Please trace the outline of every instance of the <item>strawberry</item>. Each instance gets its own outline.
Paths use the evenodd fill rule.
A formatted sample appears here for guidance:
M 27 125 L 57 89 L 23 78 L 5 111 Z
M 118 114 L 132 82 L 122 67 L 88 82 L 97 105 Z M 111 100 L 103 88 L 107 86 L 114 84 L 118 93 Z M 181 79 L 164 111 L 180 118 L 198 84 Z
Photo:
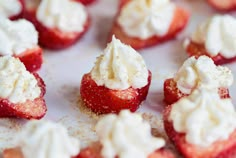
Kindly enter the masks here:
M 181 98 L 185 96 L 187 96 L 187 94 L 182 93 L 177 87 L 176 83 L 173 78 L 168 78 L 170 79 L 166 79 L 164 83 L 163 90 L 164 88 L 164 100 L 167 104 L 168 105 L 172 104 L 179 100 Z M 219 87 L 218 92 L 222 99 L 225 98 L 230 98 L 229 91 L 227 88 L 220 88 Z
M 141 102 L 145 100 L 148 92 L 151 81 L 151 73 L 149 70 L 148 84 L 144 87 L 140 89 L 136 89 L 131 87 L 125 90 L 113 90 L 109 89 L 104 86 L 98 86 L 95 81 L 91 78 L 91 74 L 85 74 L 82 79 L 81 83 L 81 87 L 80 91 L 81 97 L 87 107 L 91 109 L 94 112 L 99 114 L 112 113 L 118 113 L 122 110 L 124 109 L 128 109 L 133 112 L 137 110 Z
M 164 121 L 164 127 L 167 134 L 169 138 L 174 144 L 180 153 L 186 158 L 232 158 L 236 157 L 236 149 L 235 151 L 236 145 L 236 130 L 231 134 L 227 140 L 219 141 L 218 141 L 214 143 L 210 146 L 206 148 L 200 147 L 186 142 L 184 133 L 179 133 L 174 130 L 173 123 L 168 119 L 171 111 L 172 106 L 170 104 L 164 111 L 163 117 Z
M 24 0 L 18 0 L 20 3 L 22 7 L 22 8 L 21 12 L 16 15 L 9 17 L 9 19 L 14 20 L 18 20 L 16 19 L 22 18 L 25 6 L 24 4 Z
M 96 144 L 96 146 L 94 145 L 81 150 L 78 156 L 74 158 L 102 158 L 101 153 L 102 146 L 100 144 Z M 161 149 L 157 150 L 149 155 L 148 158 L 175 158 L 175 156 L 168 150 L 164 149 Z
M 191 56 L 199 57 L 200 56 L 205 55 L 211 58 L 212 58 L 212 59 L 216 65 L 222 65 L 220 64 L 230 63 L 236 61 L 236 57 L 231 58 L 227 58 L 223 57 L 220 53 L 218 55 L 214 56 L 210 56 L 205 47 L 203 44 L 198 44 L 191 41 L 187 46 L 186 49 L 187 53 Z
M 31 49 L 29 49 L 19 55 L 15 55 L 15 57 L 19 58 L 24 64 L 27 70 L 31 72 L 34 72 L 40 69 L 43 62 L 42 49 L 38 46 L 35 47 Z
M 32 101 L 30 100 L 25 101 L 27 102 L 15 104 L 10 102 L 8 99 L 5 99 L 1 98 L 0 101 L 0 117 L 15 117 L 29 119 L 41 119 L 46 113 L 47 109 L 44 98 L 43 100 L 43 96 L 44 96 L 46 91 L 44 82 L 43 81 L 38 74 L 34 73 L 33 74 L 38 81 L 38 85 L 41 89 L 41 95 L 37 98 Z
M 88 29 L 90 25 L 90 18 L 87 19 L 87 21 L 84 26 L 84 30 L 81 32 L 64 32 L 56 28 L 54 28 L 52 29 L 45 26 L 40 22 L 37 19 L 36 14 L 37 6 L 34 6 L 34 8 L 25 8 L 24 17 L 26 19 L 32 22 L 37 30 L 39 34 L 39 44 L 44 47 L 50 49 L 56 49 L 54 50 L 62 49 L 66 48 L 72 45 L 78 41 L 84 34 Z
M 236 9 L 236 0 L 223 0 L 225 1 L 219 0 L 207 0 L 209 4 L 215 8 L 216 9 L 222 11 L 231 11 Z
M 20 149 L 21 148 L 13 148 L 9 149 L 5 149 L 3 152 L 3 158 L 24 158 L 24 157 Z
M 168 32 L 165 36 L 161 37 L 157 36 L 153 36 L 149 38 L 144 40 L 137 38 L 133 37 L 129 37 L 122 29 L 116 21 L 114 23 L 112 27 L 111 31 L 109 35 L 108 41 L 111 41 L 113 35 L 114 35 L 124 43 L 128 45 L 129 45 L 135 49 L 139 49 L 155 45 L 159 44 L 166 41 L 174 38 L 178 33 L 184 29 L 189 19 L 189 13 L 184 10 L 184 9 L 176 7 L 175 14 L 172 22 Z M 125 0 L 121 0 L 120 3 L 120 9 L 128 3 L 129 1 Z M 120 11 L 118 11 L 118 17 Z
M 85 5 L 88 5 L 97 1 L 98 0 L 74 0 L 77 1 Z

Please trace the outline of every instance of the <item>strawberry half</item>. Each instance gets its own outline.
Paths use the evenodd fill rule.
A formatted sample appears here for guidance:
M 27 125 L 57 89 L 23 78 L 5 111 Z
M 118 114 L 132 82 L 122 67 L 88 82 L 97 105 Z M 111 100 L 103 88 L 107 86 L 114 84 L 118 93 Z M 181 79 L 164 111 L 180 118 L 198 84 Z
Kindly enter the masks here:
M 100 144 L 96 143 L 96 145 L 93 145 L 84 149 L 82 149 L 77 157 L 74 158 L 104 158 L 101 156 L 101 152 L 102 146 Z M 162 148 L 162 149 L 157 150 L 149 155 L 148 158 L 175 158 L 175 156 L 168 150 Z
M 138 38 L 132 37 L 131 37 L 125 33 L 117 22 L 117 20 L 116 19 L 112 27 L 111 31 L 109 35 L 108 41 L 111 41 L 113 35 L 115 35 L 117 39 L 120 39 L 122 43 L 129 45 L 135 49 L 140 49 L 151 46 L 156 45 L 174 38 L 178 33 L 184 29 L 188 22 L 189 18 L 189 13 L 183 9 L 178 7 L 177 7 L 174 14 L 174 18 L 173 19 L 170 27 L 168 32 L 165 36 L 161 37 L 157 36 L 153 36 L 147 39 L 143 40 Z M 118 9 L 120 10 L 131 0 L 121 0 L 120 3 L 120 9 Z M 119 11 L 118 12 L 117 18 L 119 16 L 119 12 L 121 11 Z
M 24 2 L 24 0 L 18 0 L 20 3 L 22 8 L 21 12 L 16 15 L 9 17 L 10 20 L 16 20 L 20 18 L 22 18 L 25 7 Z
M 35 47 L 31 49 L 29 49 L 22 53 L 18 55 L 15 55 L 15 57 L 20 59 L 23 63 L 28 71 L 30 72 L 34 72 L 40 69 L 43 62 L 43 60 L 42 49 L 38 46 Z
M 168 78 L 170 79 L 166 79 L 164 83 L 163 90 L 164 88 L 164 100 L 166 104 L 167 102 L 167 105 L 170 105 L 174 103 L 179 100 L 179 99 L 183 97 L 188 96 L 188 94 L 185 94 L 180 91 L 177 87 L 176 83 L 173 78 Z M 222 99 L 226 98 L 230 98 L 229 91 L 227 88 L 219 88 L 218 91 L 219 94 Z
M 163 117 L 164 121 L 164 127 L 167 134 L 169 138 L 174 144 L 180 153 L 186 158 L 235 158 L 236 156 L 236 149 L 235 151 L 236 145 L 236 130 L 231 134 L 227 140 L 222 141 L 218 141 L 214 143 L 210 146 L 206 148 L 195 146 L 197 145 L 189 144 L 185 139 L 185 134 L 176 132 L 173 127 L 173 123 L 168 119 L 171 111 L 172 106 L 170 104 L 164 111 Z
M 195 56 L 197 58 L 200 56 L 205 55 L 209 57 L 213 60 L 216 65 L 222 65 L 220 64 L 230 63 L 236 61 L 236 57 L 231 58 L 227 58 L 223 57 L 220 53 L 218 55 L 214 56 L 210 56 L 205 47 L 203 44 L 198 44 L 191 41 L 188 45 L 187 44 L 186 50 L 190 57 L 191 56 Z
M 25 101 L 27 102 L 15 104 L 13 103 L 12 103 L 7 99 L 0 98 L 0 117 L 15 117 L 29 119 L 41 119 L 46 113 L 47 109 L 45 101 L 43 97 L 44 96 L 46 91 L 44 82 L 43 81 L 38 74 L 34 73 L 33 74 L 38 81 L 38 85 L 41 89 L 41 93 L 40 96 L 32 101 L 30 100 Z
M 223 0 L 225 1 L 219 0 L 207 0 L 209 4 L 215 8 L 216 9 L 222 11 L 231 11 L 236 9 L 236 0 Z
M 36 14 L 37 6 L 35 6 L 31 8 L 29 7 L 25 7 L 24 16 L 24 18 L 32 22 L 34 25 L 39 34 L 39 44 L 44 47 L 50 49 L 58 50 L 59 49 L 64 49 L 72 45 L 78 41 L 84 34 L 88 29 L 90 25 L 90 19 L 89 17 L 84 25 L 84 30 L 81 32 L 65 32 L 58 30 L 60 29 L 54 28 L 52 29 L 44 26 L 42 23 L 37 20 Z
M 94 112 L 99 114 L 112 113 L 118 113 L 122 110 L 124 109 L 128 109 L 133 112 L 137 110 L 141 102 L 145 100 L 148 92 L 151 81 L 151 73 L 149 70 L 148 84 L 144 87 L 140 89 L 135 89 L 131 87 L 125 90 L 113 90 L 109 89 L 104 86 L 98 86 L 94 80 L 92 79 L 91 74 L 85 74 L 82 79 L 80 91 L 81 97 L 86 106 L 92 110 Z
M 98 0 L 74 0 L 77 1 L 85 5 L 88 5 L 97 1 Z

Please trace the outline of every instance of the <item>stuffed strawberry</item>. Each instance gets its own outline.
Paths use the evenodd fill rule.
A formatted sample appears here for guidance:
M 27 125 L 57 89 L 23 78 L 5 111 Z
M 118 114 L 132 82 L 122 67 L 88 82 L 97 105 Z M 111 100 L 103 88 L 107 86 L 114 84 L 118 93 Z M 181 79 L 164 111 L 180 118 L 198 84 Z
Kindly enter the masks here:
M 113 38 L 112 42 L 108 44 L 104 52 L 97 60 L 94 67 L 90 73 L 84 75 L 81 82 L 81 86 L 80 91 L 82 99 L 87 107 L 96 113 L 102 114 L 103 113 L 117 113 L 123 109 L 129 109 L 135 112 L 140 105 L 146 98 L 151 81 L 151 72 L 147 69 L 144 61 L 140 55 L 136 51 L 130 47 L 122 43 L 114 37 Z
M 225 1 L 219 0 L 207 0 L 209 4 L 215 8 L 216 9 L 222 11 L 231 11 L 236 9 L 236 0 L 223 0 Z
M 26 7 L 25 10 L 24 17 L 33 23 L 39 33 L 39 41 L 40 45 L 46 48 L 51 49 L 61 49 L 66 48 L 72 45 L 77 42 L 88 29 L 90 22 L 88 14 L 84 6 L 80 3 L 70 0 L 60 0 L 62 1 L 54 0 L 43 0 L 39 2 L 30 2 L 30 4 L 26 3 Z
M 216 88 L 221 98 L 230 98 L 228 88 L 232 85 L 233 81 L 233 76 L 230 70 L 226 67 L 216 66 L 211 58 L 210 58 L 206 56 L 200 56 L 197 60 L 194 56 L 186 60 L 178 71 L 173 78 L 166 79 L 164 83 L 164 101 L 169 105 L 174 103 L 184 96 L 188 96 L 191 92 L 197 88 L 201 88 L 214 89 Z
M 23 14 L 24 6 L 24 0 L 1 0 L 0 3 L 0 15 L 3 17 L 8 18 L 12 20 L 15 20 L 21 18 Z
M 140 114 L 132 113 L 127 110 L 123 110 L 117 115 L 113 114 L 109 114 L 100 119 L 97 124 L 95 128 L 97 134 L 100 142 L 95 143 L 90 146 L 86 148 L 81 150 L 79 155 L 75 158 L 102 158 L 107 157 L 114 158 L 118 157 L 143 158 L 174 158 L 175 156 L 169 151 L 163 148 L 165 144 L 165 140 L 164 139 L 152 136 L 151 132 L 151 128 L 148 122 L 145 122 Z M 141 129 L 143 130 L 136 130 Z M 137 138 L 139 139 L 132 139 Z
M 137 1 L 129 0 L 120 0 L 120 8 L 117 15 L 110 33 L 109 39 L 110 41 L 113 34 L 124 43 L 129 45 L 135 49 L 139 49 L 159 44 L 168 40 L 172 39 L 180 32 L 184 29 L 188 21 L 189 17 L 189 13 L 168 0 L 159 1 L 157 0 L 135 0 Z
M 174 104 L 167 107 L 164 112 L 164 124 L 165 130 L 169 138 L 174 144 L 179 152 L 186 158 L 231 158 L 236 157 L 236 153 L 235 149 L 236 145 L 236 129 L 235 119 L 236 114 L 234 108 L 230 99 L 221 99 L 218 94 L 214 91 L 209 91 L 205 89 L 198 90 L 197 89 L 190 96 L 183 98 Z
M 21 63 L 19 59 L 12 57 L 7 56 L 3 57 L 0 57 L 1 68 L 0 79 L 0 86 L 1 90 L 0 95 L 0 117 L 15 117 L 29 119 L 38 119 L 42 118 L 45 114 L 47 110 L 44 98 L 43 97 L 45 93 L 45 85 L 43 81 L 39 76 L 39 75 L 35 73 L 31 73 L 27 71 L 23 63 Z
M 9 149 L 5 149 L 3 153 L 3 158 L 27 158 L 31 157 L 38 158 L 71 158 L 79 154 L 80 148 L 79 140 L 69 135 L 67 129 L 59 123 L 55 123 L 50 121 L 38 121 L 33 120 L 35 121 L 30 121 L 21 129 L 24 129 L 18 133 L 14 140 L 17 147 Z
M 42 50 L 38 45 L 38 33 L 30 22 L 22 19 L 21 20 L 11 21 L 5 18 L 0 19 L 0 33 L 1 31 L 0 37 L 1 41 L 0 50 L 0 55 L 3 56 L 8 55 L 13 56 L 20 59 L 24 64 L 27 70 L 31 72 L 34 72 L 40 69 L 43 62 Z
M 236 37 L 232 36 L 233 33 L 230 31 L 236 29 L 236 19 L 233 17 L 229 15 L 217 15 L 212 17 L 205 22 L 199 25 L 199 26 L 189 39 L 186 40 L 184 44 L 187 52 L 190 56 L 194 56 L 198 57 L 202 55 L 206 55 L 208 56 L 218 65 L 232 62 L 236 60 Z

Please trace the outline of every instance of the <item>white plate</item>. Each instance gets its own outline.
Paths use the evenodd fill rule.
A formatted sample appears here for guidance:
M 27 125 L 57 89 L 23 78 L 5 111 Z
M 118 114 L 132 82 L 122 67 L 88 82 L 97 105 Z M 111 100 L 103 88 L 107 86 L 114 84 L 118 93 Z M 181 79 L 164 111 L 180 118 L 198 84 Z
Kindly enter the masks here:
M 94 130 L 94 126 L 98 117 L 80 107 L 79 96 L 80 81 L 83 75 L 91 70 L 95 61 L 97 56 L 102 52 L 106 45 L 107 36 L 117 9 L 117 0 L 97 0 L 99 2 L 89 7 L 89 11 L 92 18 L 92 26 L 89 31 L 77 44 L 70 48 L 59 52 L 53 52 L 45 50 L 43 67 L 39 73 L 42 77 L 47 85 L 46 101 L 48 108 L 47 116 L 43 119 L 47 119 L 62 123 L 69 129 L 70 134 L 78 138 L 82 141 L 82 145 L 85 146 L 92 141 L 97 140 Z M 152 127 L 162 130 L 161 112 L 163 108 L 163 89 L 162 91 L 163 82 L 166 78 L 171 77 L 187 58 L 187 56 L 182 46 L 183 39 L 196 28 L 197 24 L 215 13 L 213 9 L 207 5 L 205 1 L 198 0 L 190 1 L 179 0 L 178 3 L 188 9 L 191 13 L 191 20 L 185 31 L 175 40 L 173 40 L 164 44 L 140 51 L 153 75 L 151 87 L 147 99 L 138 111 L 141 112 L 145 112 L 145 118 L 152 122 Z M 0 119 L 0 149 L 13 146 L 15 145 L 13 140 L 15 133 L 21 129 L 21 127 L 26 121 L 15 119 Z M 236 90 L 235 82 L 230 90 L 233 101 L 236 104 L 235 96 Z M 236 74 L 236 63 L 226 65 L 231 68 L 234 74 Z

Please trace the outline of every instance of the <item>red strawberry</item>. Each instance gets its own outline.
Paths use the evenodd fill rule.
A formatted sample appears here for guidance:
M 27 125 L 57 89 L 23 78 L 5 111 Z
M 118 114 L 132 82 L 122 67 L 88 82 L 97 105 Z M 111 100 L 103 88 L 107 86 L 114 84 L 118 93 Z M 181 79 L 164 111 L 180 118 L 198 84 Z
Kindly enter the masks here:
M 5 99 L 1 98 L 0 101 L 0 117 L 15 117 L 29 119 L 41 119 L 46 113 L 47 109 L 44 98 L 42 97 L 44 96 L 46 91 L 44 82 L 43 81 L 39 76 L 38 74 L 34 73 L 33 74 L 38 81 L 38 85 L 41 89 L 41 95 L 37 98 L 32 101 L 28 100 L 26 102 L 22 103 L 15 104 L 10 102 L 8 99 Z
M 176 8 L 174 17 L 171 25 L 168 32 L 165 36 L 161 37 L 157 36 L 153 36 L 145 40 L 133 37 L 129 37 L 129 35 L 125 34 L 122 29 L 117 22 L 114 22 L 113 26 L 109 35 L 109 36 L 108 40 L 111 41 L 113 35 L 114 35 L 124 43 L 131 46 L 135 49 L 139 49 L 151 46 L 156 45 L 158 44 L 174 38 L 178 33 L 184 29 L 189 19 L 189 13 L 184 10 L 185 9 L 180 8 Z M 125 0 L 121 0 L 120 3 L 120 7 L 122 7 L 128 3 L 129 1 Z
M 186 49 L 187 53 L 191 56 L 199 57 L 200 56 L 205 55 L 211 58 L 212 58 L 212 59 L 216 65 L 222 65 L 220 64 L 230 63 L 236 61 L 236 57 L 230 58 L 226 59 L 228 58 L 223 57 L 220 53 L 216 56 L 213 57 L 209 55 L 209 54 L 205 48 L 206 47 L 202 44 L 198 44 L 191 41 L 187 46 Z
M 236 130 L 232 133 L 228 139 L 223 141 L 218 141 L 214 143 L 210 146 L 206 148 L 195 146 L 197 145 L 189 144 L 185 139 L 185 134 L 176 132 L 173 127 L 173 123 L 168 119 L 171 111 L 172 106 L 171 105 L 165 108 L 163 116 L 165 130 L 169 138 L 174 144 L 180 153 L 186 158 L 235 158 L 236 156 L 236 149 L 235 151 L 236 145 Z
M 223 0 L 225 1 L 219 0 L 208 0 L 208 3 L 214 7 L 216 9 L 222 11 L 228 11 L 235 10 L 236 8 L 236 0 Z
M 87 21 L 84 26 L 84 30 L 81 32 L 63 32 L 56 28 L 51 29 L 46 27 L 40 22 L 37 20 L 36 15 L 36 14 L 37 6 L 33 6 L 36 7 L 36 8 L 32 8 L 26 7 L 25 10 L 24 14 L 24 18 L 32 22 L 37 30 L 39 34 L 39 44 L 44 47 L 50 49 L 55 49 L 55 50 L 59 49 L 63 49 L 68 47 L 72 45 L 78 41 L 84 34 L 88 29 L 90 25 L 90 18 L 87 19 Z
M 37 46 L 31 49 L 29 49 L 19 55 L 15 56 L 16 57 L 20 59 L 24 64 L 27 70 L 31 72 L 34 72 L 40 69 L 43 62 L 42 49 L 39 47 Z
M 13 148 L 9 149 L 5 149 L 3 152 L 3 158 L 24 158 L 24 157 L 20 149 L 21 148 Z
M 88 5 L 97 1 L 98 0 L 74 0 L 80 2 L 85 5 Z
M 18 0 L 20 3 L 22 7 L 22 8 L 21 12 L 16 15 L 9 17 L 9 19 L 14 20 L 18 20 L 16 19 L 22 18 L 25 6 L 24 4 L 24 0 Z
M 144 87 L 140 89 L 135 89 L 131 87 L 125 90 L 113 90 L 109 89 L 104 86 L 98 86 L 93 79 L 92 79 L 90 74 L 85 74 L 82 79 L 81 83 L 81 87 L 80 91 L 81 97 L 87 107 L 91 109 L 94 112 L 99 114 L 110 113 L 118 113 L 122 110 L 124 109 L 128 109 L 133 112 L 137 110 L 141 102 L 145 100 L 148 92 L 151 81 L 151 73 L 149 70 L 148 84 Z
M 94 145 L 81 150 L 79 155 L 76 157 L 74 158 L 102 158 L 101 154 L 101 150 L 102 146 L 101 145 L 96 143 L 96 146 Z M 159 149 L 161 150 L 157 150 L 149 155 L 148 158 L 175 158 L 175 157 L 169 150 L 163 149 Z M 116 158 L 118 158 L 117 156 Z
M 185 96 L 187 96 L 187 94 L 182 93 L 177 87 L 176 83 L 173 78 L 168 78 L 170 79 L 166 79 L 164 83 L 163 90 L 164 88 L 164 100 L 167 104 L 168 105 L 172 104 L 179 100 L 181 98 Z M 220 88 L 219 87 L 218 92 L 222 99 L 225 98 L 230 98 L 229 91 L 227 88 Z

